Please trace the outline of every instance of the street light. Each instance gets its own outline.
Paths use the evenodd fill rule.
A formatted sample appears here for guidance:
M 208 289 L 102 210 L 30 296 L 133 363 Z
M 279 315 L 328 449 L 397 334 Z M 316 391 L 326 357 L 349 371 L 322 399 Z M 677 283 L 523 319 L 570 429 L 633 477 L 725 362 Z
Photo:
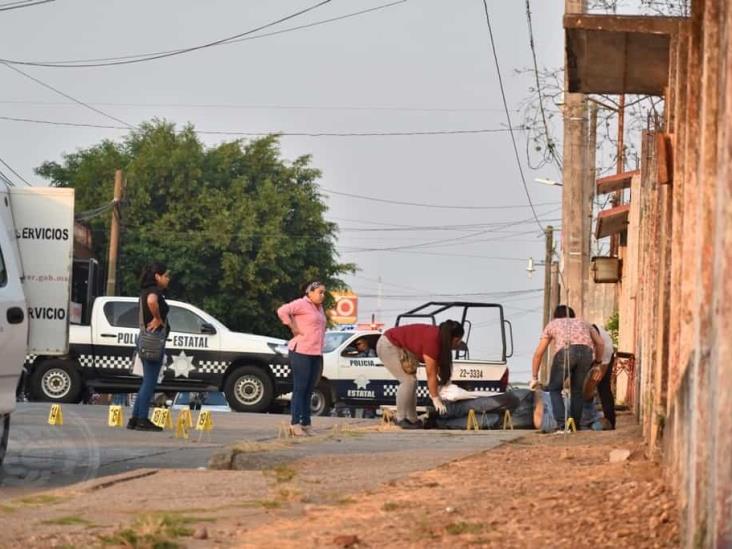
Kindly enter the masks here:
M 549 179 L 545 178 L 535 178 L 535 182 L 536 182 L 551 186 L 563 186 L 563 184 L 554 180 Z

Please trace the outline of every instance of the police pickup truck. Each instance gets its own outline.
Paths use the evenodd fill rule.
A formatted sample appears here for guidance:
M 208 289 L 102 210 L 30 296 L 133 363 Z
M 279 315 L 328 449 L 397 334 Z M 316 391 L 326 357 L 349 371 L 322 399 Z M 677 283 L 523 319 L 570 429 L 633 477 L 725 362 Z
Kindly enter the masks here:
M 157 390 L 167 392 L 204 391 L 223 391 L 232 410 L 246 412 L 260 412 L 268 410 L 277 396 L 291 391 L 291 379 L 286 355 L 276 349 L 284 349 L 284 340 L 256 335 L 232 332 L 210 315 L 192 305 L 180 301 L 168 300 L 170 308 L 168 319 L 171 330 L 166 343 L 163 378 Z M 93 302 L 89 325 L 70 325 L 68 354 L 64 356 L 29 356 L 27 360 L 28 391 L 33 399 L 56 402 L 80 402 L 86 389 L 107 393 L 134 392 L 139 389 L 141 377 L 131 375 L 132 358 L 139 327 L 138 299 L 133 297 L 99 297 Z
M 511 357 L 513 345 L 510 322 L 504 319 L 502 305 L 477 302 L 430 302 L 398 316 L 396 325 L 421 322 L 436 325 L 449 318 L 460 321 L 464 325 L 465 333 L 461 347 L 454 352 L 452 382 L 469 391 L 504 392 L 508 384 L 507 358 Z M 351 407 L 374 408 L 384 404 L 394 405 L 399 382 L 388 372 L 379 358 L 375 356 L 358 356 L 372 352 L 356 350 L 356 342 L 362 338 L 366 340 L 370 349 L 374 351 L 379 338 L 384 336 L 379 331 L 332 331 L 326 333 L 323 374 L 314 392 L 311 408 L 313 415 L 327 415 L 336 403 Z M 418 382 L 417 395 L 419 404 L 423 405 L 429 402 L 425 367 L 420 367 L 417 373 Z M 511 350 L 507 351 L 507 334 Z

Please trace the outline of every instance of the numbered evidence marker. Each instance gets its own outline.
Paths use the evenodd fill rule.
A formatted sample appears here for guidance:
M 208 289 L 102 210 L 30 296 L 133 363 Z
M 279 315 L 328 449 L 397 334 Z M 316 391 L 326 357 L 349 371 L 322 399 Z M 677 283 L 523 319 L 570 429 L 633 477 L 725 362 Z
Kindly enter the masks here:
M 108 427 L 123 427 L 123 413 L 121 405 L 109 405 L 108 420 Z
M 189 409 L 183 409 L 179 414 L 176 421 L 176 431 L 175 438 L 181 438 L 188 439 L 188 431 L 193 425 L 192 417 L 191 413 Z
M 480 430 L 480 425 L 477 419 L 475 411 L 471 408 L 468 413 L 467 419 L 466 430 L 476 430 L 476 431 Z
M 48 421 L 48 425 L 59 426 L 63 426 L 63 415 L 60 404 L 52 404 L 49 414 Z
M 213 423 L 212 419 L 211 412 L 207 410 L 205 411 L 202 410 L 199 414 L 195 429 L 201 431 L 210 432 L 213 427 Z
M 170 416 L 170 410 L 167 408 L 154 408 L 152 418 L 151 420 L 153 424 L 164 429 L 173 429 L 171 414 Z

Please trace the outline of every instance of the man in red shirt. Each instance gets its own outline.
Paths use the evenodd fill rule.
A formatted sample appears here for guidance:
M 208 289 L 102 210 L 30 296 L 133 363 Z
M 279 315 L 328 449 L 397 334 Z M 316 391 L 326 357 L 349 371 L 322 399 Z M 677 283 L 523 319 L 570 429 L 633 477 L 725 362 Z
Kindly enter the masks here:
M 416 395 L 417 381 L 416 372 L 419 362 L 423 362 L 426 367 L 428 389 L 435 409 L 441 414 L 446 413 L 446 408 L 439 396 L 439 386 L 449 382 L 452 374 L 452 350 L 457 348 L 464 334 L 463 326 L 456 321 L 448 320 L 437 326 L 425 324 L 414 324 L 388 329 L 379 340 L 376 348 L 377 354 L 391 374 L 399 381 L 396 399 L 397 409 L 397 425 L 406 429 L 422 428 L 417 418 L 416 405 L 417 399 Z

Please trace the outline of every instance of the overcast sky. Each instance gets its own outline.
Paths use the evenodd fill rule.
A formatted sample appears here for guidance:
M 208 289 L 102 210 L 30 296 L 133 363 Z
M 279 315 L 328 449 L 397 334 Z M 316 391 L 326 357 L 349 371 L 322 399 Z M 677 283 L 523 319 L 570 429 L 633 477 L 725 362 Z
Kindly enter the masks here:
M 203 130 L 313 132 L 416 132 L 507 128 L 481 0 L 410 0 L 367 14 L 309 28 L 144 63 L 102 68 L 45 68 L 20 66 L 23 71 L 132 125 L 156 116 Z M 361 137 L 282 137 L 282 152 L 287 159 L 311 153 L 314 165 L 323 171 L 322 189 L 392 201 L 437 205 L 443 208 L 400 205 L 330 194 L 328 218 L 340 224 L 339 248 L 343 260 L 358 263 L 359 273 L 346 279 L 360 297 L 361 320 L 369 320 L 381 305 L 381 319 L 389 325 L 398 313 L 433 297 L 501 301 L 514 325 L 516 356 L 509 362 L 514 380 L 528 379 L 531 355 L 541 328 L 542 293 L 478 296 L 543 288 L 542 266 L 530 280 L 525 269 L 529 257 L 543 259 L 544 241 L 529 209 L 507 132 L 490 133 Z M 39 61 L 110 57 L 197 45 L 246 31 L 317 3 L 300 1 L 228 0 L 57 0 L 40 6 L 0 12 L 0 58 Z M 60 160 L 63 153 L 123 135 L 124 131 L 0 121 L 0 156 L 32 184 L 44 184 L 32 171 L 45 160 Z M 516 126 L 521 122 L 520 106 L 531 84 L 530 77 L 514 71 L 532 66 L 525 8 L 523 1 L 488 0 L 510 111 Z M 104 125 L 120 125 L 78 105 L 0 65 L 0 116 Z M 554 67 L 562 65 L 562 1 L 534 0 L 532 6 L 539 66 Z M 550 165 L 536 173 L 526 166 L 524 133 L 516 133 L 529 189 L 543 224 L 559 225 L 561 189 L 535 183 L 534 177 L 561 178 Z M 269 32 L 388 4 L 388 0 L 334 0 L 314 11 L 273 28 Z M 234 136 L 201 136 L 210 145 Z M 378 300 L 380 276 L 382 299 Z

